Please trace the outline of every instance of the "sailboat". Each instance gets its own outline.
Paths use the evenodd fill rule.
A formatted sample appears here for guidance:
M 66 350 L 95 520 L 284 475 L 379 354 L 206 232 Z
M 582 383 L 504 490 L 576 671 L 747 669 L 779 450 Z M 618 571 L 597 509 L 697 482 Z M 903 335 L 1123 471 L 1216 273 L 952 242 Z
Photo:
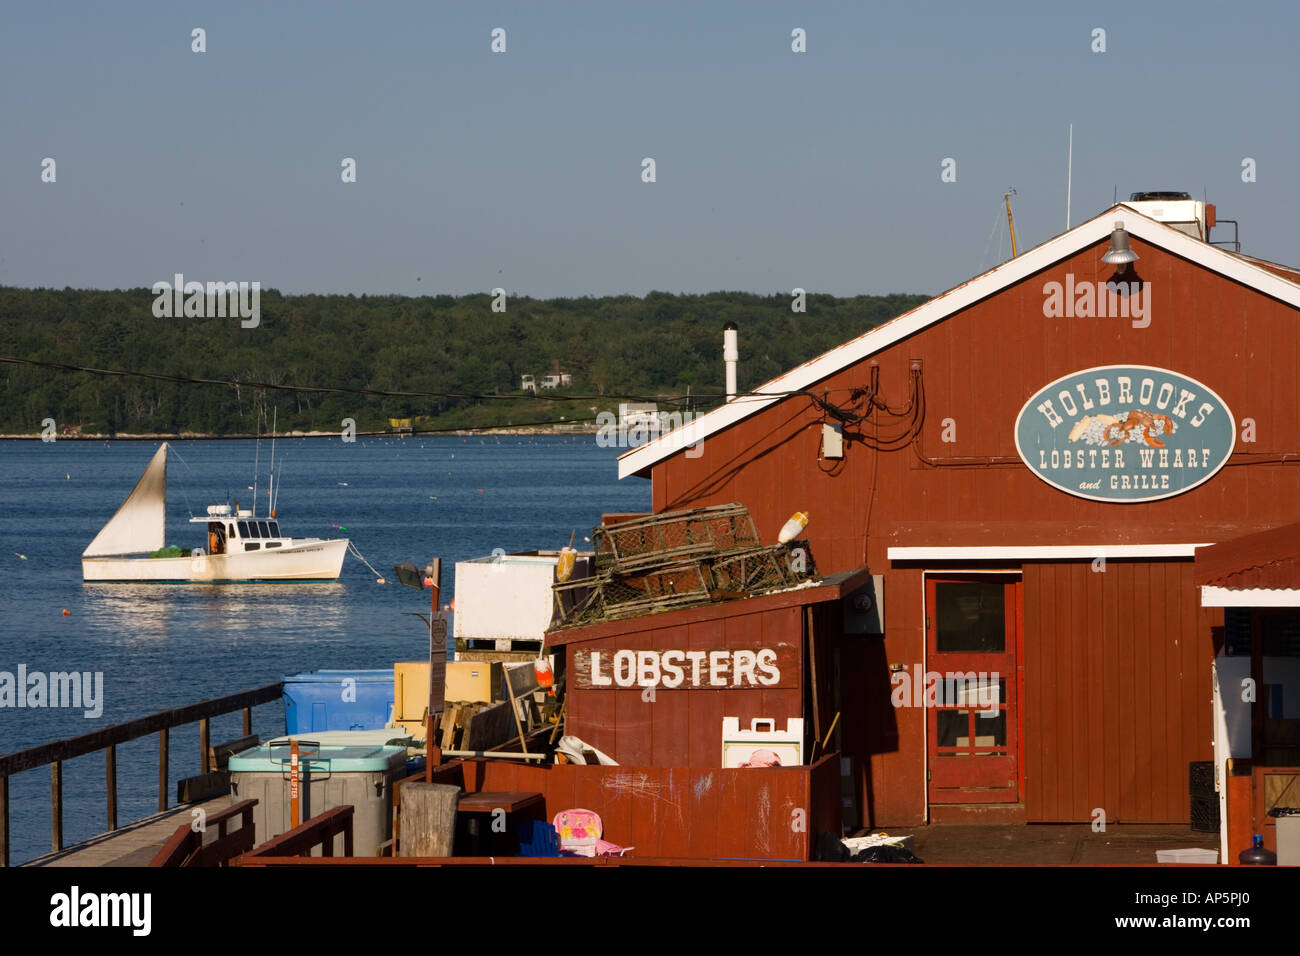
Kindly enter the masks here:
M 154 581 L 216 582 L 227 581 L 317 581 L 338 579 L 349 539 L 292 538 L 283 535 L 273 509 L 261 518 L 251 510 L 225 504 L 208 506 L 206 516 L 190 517 L 189 524 L 207 524 L 208 545 L 174 556 L 181 549 L 165 548 L 166 469 L 168 444 L 164 441 L 125 501 L 82 554 L 83 581 Z

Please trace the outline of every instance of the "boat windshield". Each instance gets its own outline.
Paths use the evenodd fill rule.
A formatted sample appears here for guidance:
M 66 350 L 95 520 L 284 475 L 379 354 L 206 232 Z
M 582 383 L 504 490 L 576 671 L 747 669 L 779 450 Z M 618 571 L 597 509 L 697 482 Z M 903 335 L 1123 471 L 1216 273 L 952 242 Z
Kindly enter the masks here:
M 237 523 L 238 527 L 238 537 L 242 539 L 275 538 L 282 537 L 278 522 L 277 520 L 241 520 Z M 229 537 L 233 539 L 235 535 L 236 525 L 232 523 L 229 528 Z

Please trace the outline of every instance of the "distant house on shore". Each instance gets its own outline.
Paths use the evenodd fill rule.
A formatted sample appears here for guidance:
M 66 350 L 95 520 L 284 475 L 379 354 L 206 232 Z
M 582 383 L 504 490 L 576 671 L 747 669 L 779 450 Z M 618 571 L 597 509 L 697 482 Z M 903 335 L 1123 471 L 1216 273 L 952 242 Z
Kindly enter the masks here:
M 626 403 L 619 403 L 619 429 L 621 433 L 640 431 L 646 433 L 648 438 L 651 433 L 658 435 L 659 416 L 657 404 L 653 403 Z

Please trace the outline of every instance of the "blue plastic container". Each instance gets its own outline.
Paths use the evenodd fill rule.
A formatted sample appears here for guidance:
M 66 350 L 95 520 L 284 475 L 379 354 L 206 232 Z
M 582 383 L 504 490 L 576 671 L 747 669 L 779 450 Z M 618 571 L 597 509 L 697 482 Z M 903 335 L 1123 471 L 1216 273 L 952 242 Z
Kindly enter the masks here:
M 308 733 L 330 730 L 380 730 L 389 722 L 395 698 L 393 670 L 380 670 L 323 670 L 283 676 L 283 696 L 285 704 L 286 734 Z

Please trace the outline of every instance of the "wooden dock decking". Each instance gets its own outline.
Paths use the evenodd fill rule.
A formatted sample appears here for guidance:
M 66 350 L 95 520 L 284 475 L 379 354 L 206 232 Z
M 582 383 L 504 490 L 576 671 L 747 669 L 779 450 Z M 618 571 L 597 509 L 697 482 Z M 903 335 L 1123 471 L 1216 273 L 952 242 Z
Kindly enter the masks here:
M 206 801 L 182 805 L 121 828 L 111 833 L 102 834 L 84 842 L 36 859 L 21 865 L 32 867 L 146 867 L 165 842 L 179 826 L 189 824 L 192 819 L 191 810 L 201 808 L 208 814 L 231 806 L 230 795 L 223 795 Z

